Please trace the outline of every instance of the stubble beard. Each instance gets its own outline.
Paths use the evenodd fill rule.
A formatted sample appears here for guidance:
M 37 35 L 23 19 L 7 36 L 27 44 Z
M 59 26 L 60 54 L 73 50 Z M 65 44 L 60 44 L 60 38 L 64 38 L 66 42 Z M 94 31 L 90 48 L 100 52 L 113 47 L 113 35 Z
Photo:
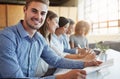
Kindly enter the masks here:
M 27 20 L 26 23 L 28 26 L 30 28 L 34 30 L 38 30 L 42 25 L 44 23 L 40 22 L 42 23 L 37 25 L 31 25 Z

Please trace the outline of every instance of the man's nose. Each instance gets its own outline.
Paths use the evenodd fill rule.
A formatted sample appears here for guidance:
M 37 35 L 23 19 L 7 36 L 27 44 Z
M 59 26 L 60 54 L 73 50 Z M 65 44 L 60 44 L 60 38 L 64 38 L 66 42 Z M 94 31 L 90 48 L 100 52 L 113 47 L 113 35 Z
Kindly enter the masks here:
M 36 18 L 39 19 L 42 17 L 41 13 L 39 12 L 37 13 L 36 14 Z

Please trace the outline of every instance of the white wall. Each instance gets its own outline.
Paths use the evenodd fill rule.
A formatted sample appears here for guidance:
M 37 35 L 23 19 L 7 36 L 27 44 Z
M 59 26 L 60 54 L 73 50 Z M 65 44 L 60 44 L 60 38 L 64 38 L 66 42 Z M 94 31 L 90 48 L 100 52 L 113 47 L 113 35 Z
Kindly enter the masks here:
M 113 34 L 111 35 L 89 35 L 87 36 L 89 43 L 95 43 L 101 41 L 119 41 L 120 43 L 120 34 Z
M 78 20 L 83 20 L 84 18 L 84 0 L 78 0 Z

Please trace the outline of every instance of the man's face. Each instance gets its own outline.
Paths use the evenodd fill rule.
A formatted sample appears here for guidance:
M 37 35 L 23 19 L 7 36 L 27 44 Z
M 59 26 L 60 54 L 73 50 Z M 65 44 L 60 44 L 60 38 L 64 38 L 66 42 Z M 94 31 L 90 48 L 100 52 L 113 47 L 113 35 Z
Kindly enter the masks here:
M 25 27 L 29 27 L 28 28 L 36 30 L 40 28 L 44 22 L 44 20 L 45 20 L 48 9 L 48 6 L 45 4 L 38 2 L 31 2 L 29 6 L 27 7 L 29 8 L 24 8 L 25 18 L 25 22 L 27 26 Z

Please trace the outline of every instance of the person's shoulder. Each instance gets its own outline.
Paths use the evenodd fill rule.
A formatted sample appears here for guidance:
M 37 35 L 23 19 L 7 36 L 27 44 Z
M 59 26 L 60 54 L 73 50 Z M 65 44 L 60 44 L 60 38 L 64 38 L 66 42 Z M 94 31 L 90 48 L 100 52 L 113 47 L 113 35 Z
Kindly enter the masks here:
M 14 39 L 16 35 L 13 29 L 13 26 L 9 26 L 11 27 L 7 27 L 0 31 L 0 37 L 3 36 L 10 39 Z
M 57 37 L 56 34 L 51 34 L 51 36 L 52 40 L 56 40 Z
M 44 40 L 45 39 L 42 35 L 41 33 L 37 32 L 37 38 L 40 40 Z
M 65 34 L 60 35 L 64 37 L 68 35 Z
M 46 39 L 40 34 L 42 33 L 37 32 L 37 37 L 38 41 L 42 43 L 43 44 L 47 43 L 46 42 Z
M 60 38 L 64 40 L 66 37 L 63 33 L 60 37 Z
M 83 38 L 87 41 L 88 41 L 88 38 L 86 37 Z

